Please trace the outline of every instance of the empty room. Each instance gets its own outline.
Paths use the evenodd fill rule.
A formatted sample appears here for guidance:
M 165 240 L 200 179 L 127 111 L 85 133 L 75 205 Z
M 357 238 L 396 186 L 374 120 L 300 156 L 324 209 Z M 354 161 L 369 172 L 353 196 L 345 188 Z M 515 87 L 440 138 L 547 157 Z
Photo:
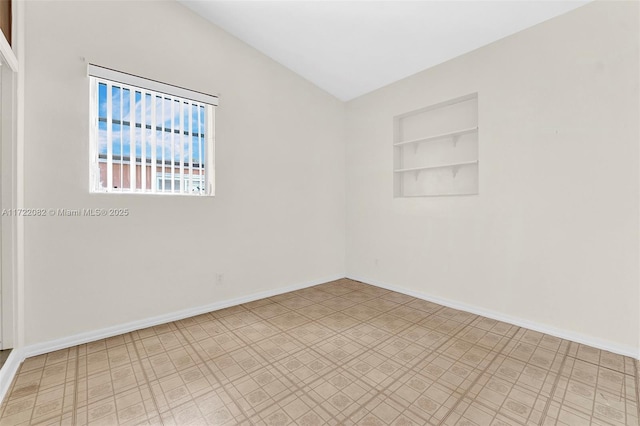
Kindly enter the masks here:
M 1 0 L 0 5 L 0 206 L 0 425 L 585 425 L 640 426 L 640 3 L 636 1 L 417 1 Z

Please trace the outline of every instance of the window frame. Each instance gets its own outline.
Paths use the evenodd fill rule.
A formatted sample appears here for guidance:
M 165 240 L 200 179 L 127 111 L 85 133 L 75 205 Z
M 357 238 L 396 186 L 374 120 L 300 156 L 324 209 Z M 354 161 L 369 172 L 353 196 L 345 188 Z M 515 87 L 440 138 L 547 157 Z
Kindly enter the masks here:
M 206 185 L 206 175 L 195 174 L 191 175 L 185 176 L 181 180 L 175 173 L 173 178 L 170 173 L 162 172 L 164 173 L 156 173 L 156 186 L 159 187 L 158 182 L 162 180 L 173 180 L 176 182 L 180 182 L 180 186 L 184 182 L 188 189 L 193 183 L 193 181 L 201 182 Z
M 88 63 L 88 73 L 90 89 L 90 170 L 89 189 L 90 193 L 103 194 L 136 194 L 140 195 L 207 196 L 211 197 L 215 195 L 215 108 L 218 104 L 218 97 L 122 72 L 94 65 Z M 99 146 L 99 84 L 109 83 L 120 87 L 120 89 L 138 90 L 145 96 L 150 93 L 152 100 L 157 96 L 168 96 L 176 100 L 194 102 L 204 107 L 204 128 L 199 131 L 204 132 L 203 158 L 198 161 L 204 160 L 204 177 L 205 187 L 203 192 L 183 192 L 182 184 L 179 192 L 162 190 L 153 183 L 153 176 L 162 179 L 165 175 L 166 163 L 156 159 L 156 172 L 152 173 L 150 189 L 144 188 L 111 188 L 101 185 L 100 174 L 100 162 L 106 162 L 100 159 Z M 174 181 L 191 181 L 188 167 L 181 174 L 174 172 Z M 141 165 L 146 165 L 147 156 L 139 161 Z M 172 171 L 175 166 L 175 159 L 170 159 Z M 130 164 L 138 165 L 137 159 Z M 131 139 L 128 144 L 135 144 Z M 184 160 L 180 160 L 181 168 Z M 147 173 L 144 168 L 141 172 Z M 157 170 L 160 166 L 163 170 Z

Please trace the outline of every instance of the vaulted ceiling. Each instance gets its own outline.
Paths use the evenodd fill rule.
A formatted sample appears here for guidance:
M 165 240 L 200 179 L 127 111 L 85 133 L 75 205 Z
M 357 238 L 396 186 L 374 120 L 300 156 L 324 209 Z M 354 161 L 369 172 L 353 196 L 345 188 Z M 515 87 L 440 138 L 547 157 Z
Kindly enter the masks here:
M 588 1 L 517 1 L 513 0 L 493 1 L 302 1 L 230 1 L 178 0 L 200 15 L 342 100 L 349 100 L 408 76 L 483 46 L 583 5 Z

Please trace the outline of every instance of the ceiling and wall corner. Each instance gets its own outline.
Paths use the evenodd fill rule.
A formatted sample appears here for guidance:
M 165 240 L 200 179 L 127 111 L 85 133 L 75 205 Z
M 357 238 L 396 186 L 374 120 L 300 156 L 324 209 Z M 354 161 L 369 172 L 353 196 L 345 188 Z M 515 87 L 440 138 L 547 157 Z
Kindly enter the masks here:
M 179 0 L 194 11 L 225 30 L 343 101 L 347 101 L 433 66 L 456 57 L 586 4 L 585 0 L 557 1 L 223 1 Z

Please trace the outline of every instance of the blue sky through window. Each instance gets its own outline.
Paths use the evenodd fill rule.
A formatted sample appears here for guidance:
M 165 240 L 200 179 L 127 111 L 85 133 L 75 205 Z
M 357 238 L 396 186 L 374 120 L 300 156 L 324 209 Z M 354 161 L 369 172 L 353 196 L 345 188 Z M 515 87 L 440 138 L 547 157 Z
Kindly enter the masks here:
M 105 156 L 108 152 L 108 144 L 111 143 L 113 155 L 129 157 L 134 154 L 137 159 L 142 159 L 142 142 L 144 133 L 145 159 L 152 159 L 152 137 L 155 132 L 156 140 L 156 158 L 159 163 L 163 160 L 177 162 L 181 160 L 186 164 L 191 161 L 195 164 L 203 164 L 205 157 L 205 107 L 200 104 L 193 104 L 178 98 L 167 96 L 154 96 L 139 89 L 113 84 L 109 94 L 107 84 L 98 83 L 98 153 Z M 108 122 L 107 100 L 111 99 L 112 122 Z M 155 119 L 156 129 L 152 129 L 153 117 L 153 103 L 155 103 Z M 111 126 L 112 136 L 110 143 L 107 138 L 107 128 Z M 130 132 L 133 125 L 133 140 Z M 182 117 L 184 128 L 180 127 Z M 131 99 L 131 89 L 135 95 Z

